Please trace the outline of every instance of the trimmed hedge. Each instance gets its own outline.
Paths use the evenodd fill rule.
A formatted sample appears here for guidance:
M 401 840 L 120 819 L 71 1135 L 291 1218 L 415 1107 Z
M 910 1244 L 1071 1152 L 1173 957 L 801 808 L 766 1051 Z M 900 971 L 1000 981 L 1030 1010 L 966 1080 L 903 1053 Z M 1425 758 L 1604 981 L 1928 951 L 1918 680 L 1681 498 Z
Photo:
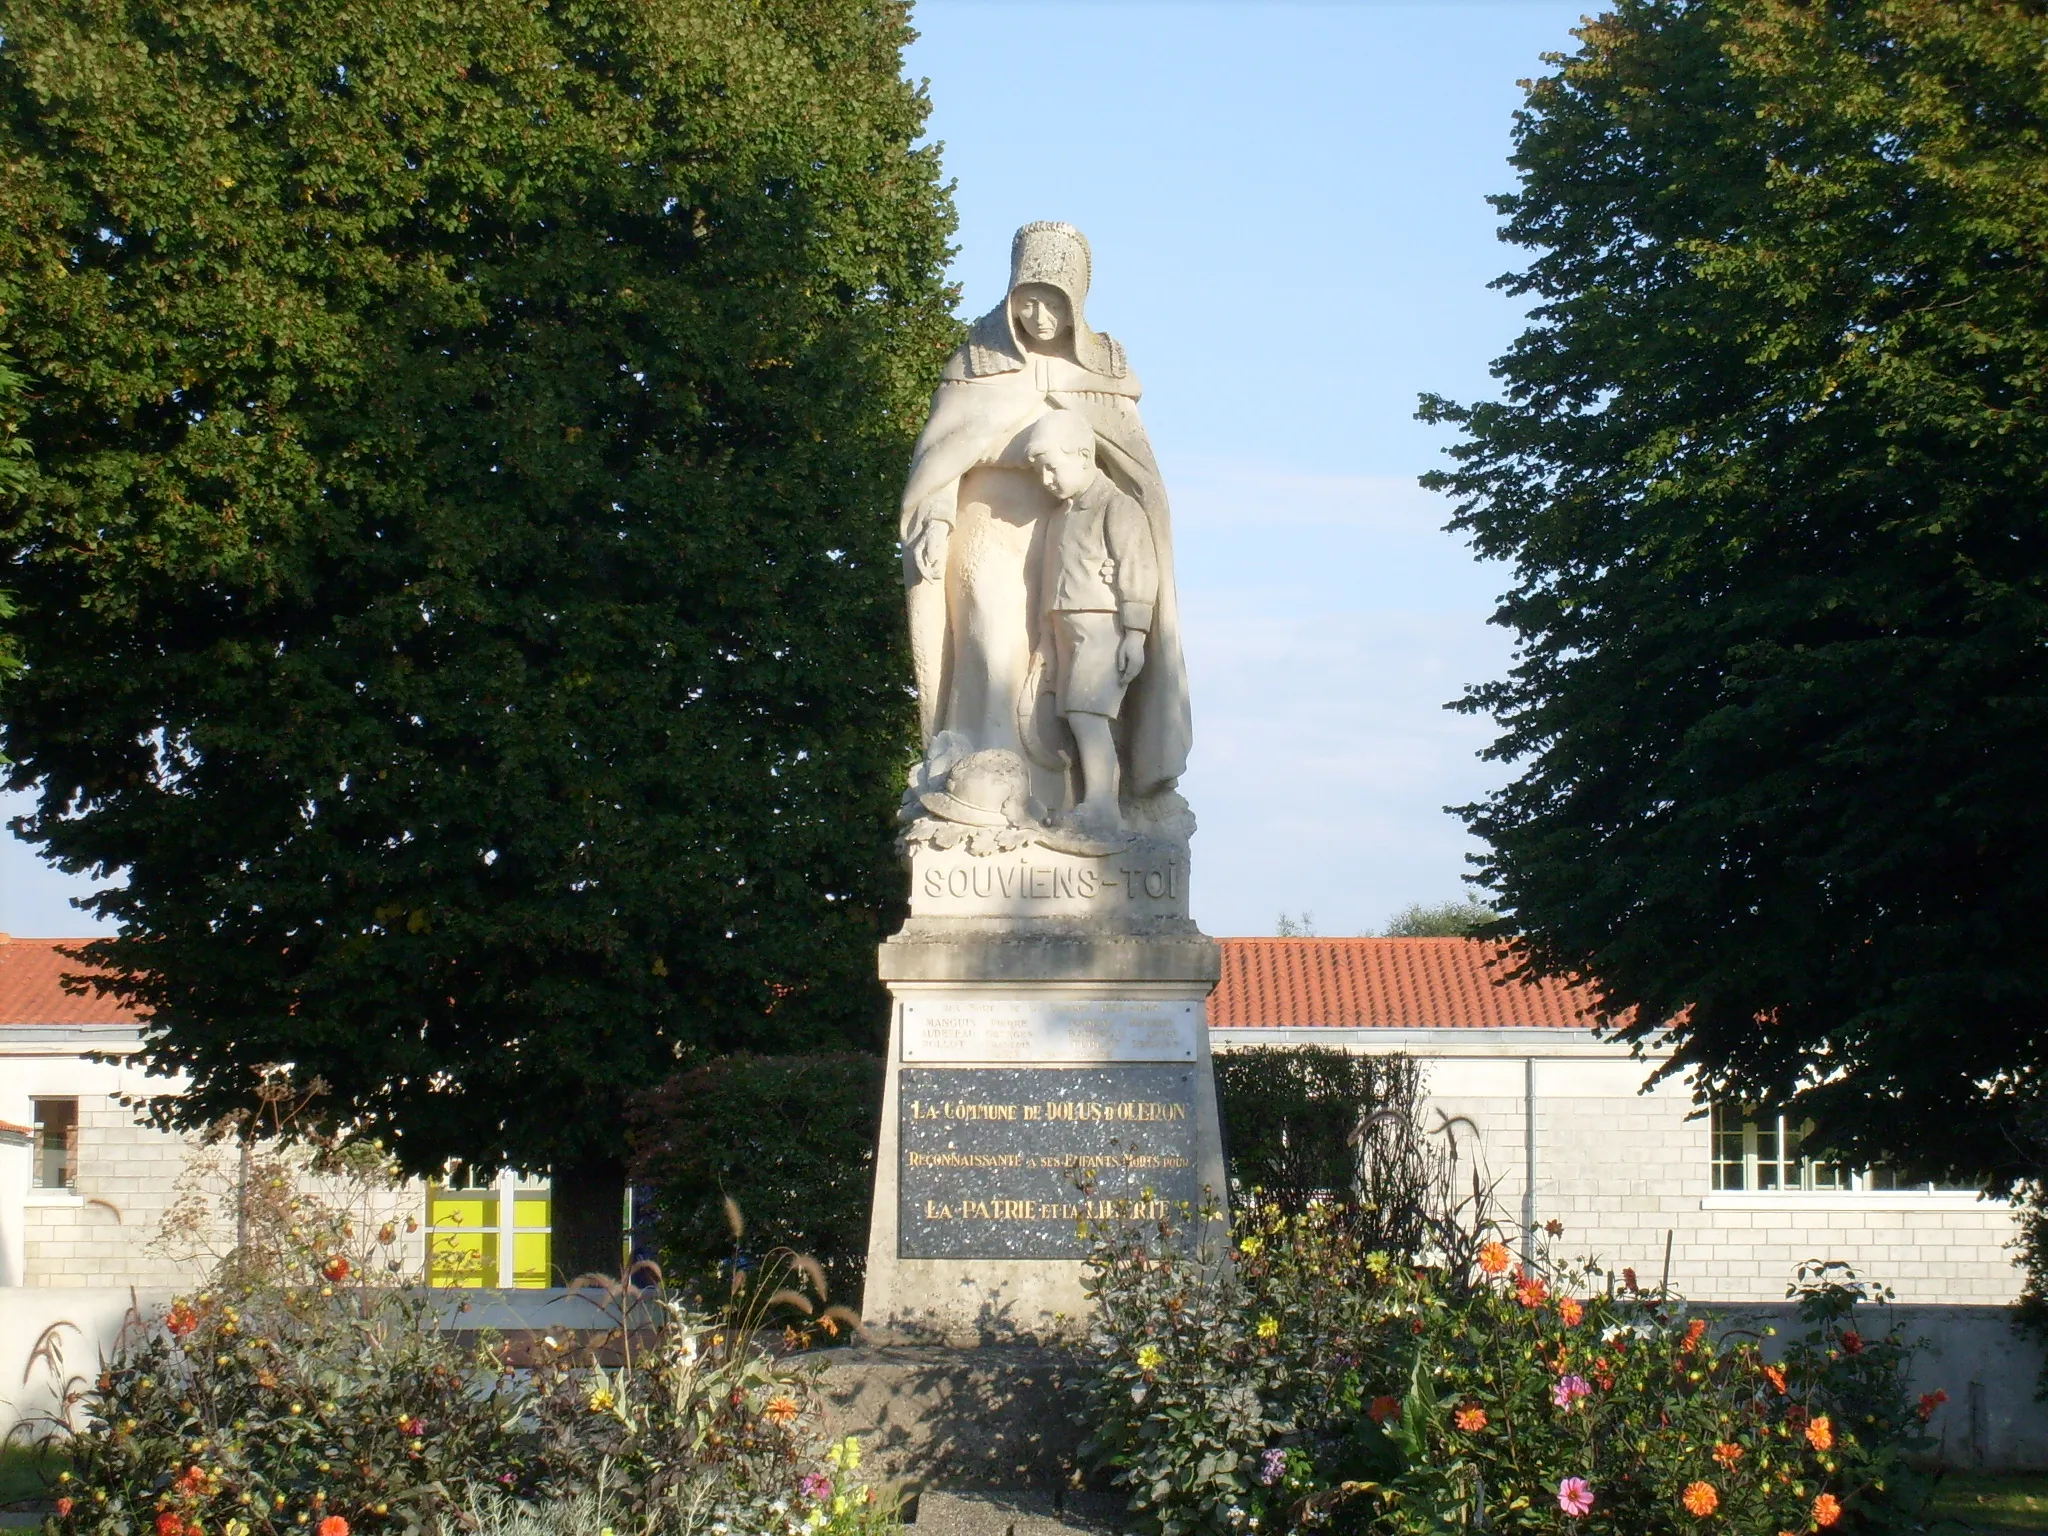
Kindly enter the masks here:
M 670 1283 L 685 1290 L 722 1291 L 725 1267 L 735 1260 L 755 1262 L 779 1246 L 816 1258 L 829 1279 L 833 1299 L 857 1308 L 865 1262 L 884 1072 L 880 1058 L 854 1054 L 803 1057 L 729 1056 L 677 1077 L 638 1098 L 632 1113 L 635 1185 L 651 1191 L 653 1210 L 648 1224 Z M 740 1209 L 745 1231 L 736 1243 L 724 1206 L 728 1197 Z
M 1214 1062 L 1232 1189 L 1298 1213 L 1315 1200 L 1351 1198 L 1360 1182 L 1361 1146 L 1390 1138 L 1413 1141 L 1421 1074 L 1414 1060 L 1402 1055 L 1357 1055 L 1314 1046 L 1254 1048 L 1217 1054 Z

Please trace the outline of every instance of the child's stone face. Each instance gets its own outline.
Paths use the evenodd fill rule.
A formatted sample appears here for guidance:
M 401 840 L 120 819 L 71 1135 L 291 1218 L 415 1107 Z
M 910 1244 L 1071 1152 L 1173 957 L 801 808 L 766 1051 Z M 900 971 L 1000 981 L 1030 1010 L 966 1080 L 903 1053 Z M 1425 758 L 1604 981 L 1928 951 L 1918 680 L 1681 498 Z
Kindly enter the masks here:
M 1051 448 L 1033 454 L 1032 462 L 1047 490 L 1059 500 L 1068 500 L 1085 490 L 1096 472 L 1092 454 L 1083 449 Z
M 1012 295 L 1012 312 L 1020 329 L 1027 338 L 1042 343 L 1051 343 L 1069 328 L 1070 322 L 1065 298 L 1058 290 L 1046 284 L 1022 284 Z

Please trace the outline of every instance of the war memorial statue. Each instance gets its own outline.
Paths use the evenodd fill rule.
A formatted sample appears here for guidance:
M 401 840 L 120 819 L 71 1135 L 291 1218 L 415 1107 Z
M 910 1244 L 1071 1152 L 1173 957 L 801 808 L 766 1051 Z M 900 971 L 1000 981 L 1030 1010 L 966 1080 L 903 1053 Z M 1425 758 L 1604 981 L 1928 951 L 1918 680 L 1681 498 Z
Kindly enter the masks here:
M 956 1337 L 1048 1333 L 1083 1310 L 1080 1276 L 1090 1223 L 1169 1216 L 1193 1230 L 1225 1194 L 1205 1013 L 1218 952 L 1188 916 L 1188 851 L 1195 820 L 1177 788 L 1193 740 L 1165 488 L 1139 413 L 1140 386 L 1120 345 L 1087 324 L 1090 246 L 1073 226 L 1041 221 L 1016 232 L 1008 292 L 946 363 L 901 501 L 904 575 L 924 748 L 903 795 L 901 845 L 911 873 L 910 917 L 879 956 L 894 1003 L 864 1314 L 884 1334 Z

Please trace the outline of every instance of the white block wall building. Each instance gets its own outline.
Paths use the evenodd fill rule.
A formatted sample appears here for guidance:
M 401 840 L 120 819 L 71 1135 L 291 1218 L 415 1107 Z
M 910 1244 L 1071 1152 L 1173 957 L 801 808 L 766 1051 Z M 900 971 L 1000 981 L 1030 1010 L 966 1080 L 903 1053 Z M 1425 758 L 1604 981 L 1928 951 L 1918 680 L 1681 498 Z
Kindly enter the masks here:
M 1496 946 L 1459 939 L 1225 939 L 1223 976 L 1209 1013 L 1217 1051 L 1281 1044 L 1409 1054 L 1422 1065 L 1431 1123 L 1453 1122 L 1463 1155 L 1477 1157 L 1509 1221 L 1564 1223 L 1563 1252 L 1635 1269 L 1645 1286 L 1662 1279 L 1668 1243 L 1671 1286 L 1696 1300 L 1781 1301 L 1800 1261 L 1832 1258 L 1892 1287 L 1902 1303 L 2005 1304 L 2019 1293 L 2012 1210 L 1969 1191 L 1895 1187 L 1882 1175 L 1833 1168 L 1799 1155 L 1796 1127 L 1746 1122 L 1739 1111 L 1698 1117 L 1689 1086 L 1675 1079 L 1643 1091 L 1656 1065 L 1593 1037 L 1589 995 L 1561 984 L 1513 982 Z
M 190 1279 L 187 1268 L 163 1257 L 151 1246 L 166 1211 L 176 1196 L 191 1150 L 182 1139 L 137 1124 L 121 1097 L 162 1091 L 163 1080 L 150 1081 L 124 1061 L 93 1062 L 92 1053 L 128 1054 L 139 1044 L 140 1029 L 132 1013 L 109 1001 L 65 991 L 60 977 L 80 968 L 60 955 L 58 942 L 0 938 L 0 1286 L 164 1286 Z
M 65 985 L 88 968 L 65 953 L 83 940 L 12 939 L 0 933 L 0 1289 L 157 1291 L 192 1286 L 204 1278 L 212 1252 L 225 1251 L 232 1225 L 224 1215 L 197 1243 L 164 1241 L 165 1218 L 182 1197 L 224 1196 L 234 1177 L 232 1148 L 203 1149 L 197 1138 L 163 1132 L 138 1122 L 138 1101 L 176 1090 L 178 1084 L 146 1075 L 133 1059 L 143 1040 L 140 1018 L 117 1003 Z M 430 1257 L 434 1283 L 455 1287 L 544 1287 L 550 1283 L 548 1185 L 506 1172 L 448 1187 L 417 1182 L 376 1198 L 371 1227 L 392 1218 L 404 1233 L 393 1253 L 414 1272 Z
M 2018 1294 L 2011 1210 L 1965 1191 L 1889 1188 L 1882 1177 L 1825 1167 L 1799 1155 L 1795 1127 L 1745 1125 L 1739 1115 L 1699 1116 L 1683 1082 L 1642 1089 L 1654 1066 L 1592 1036 L 1586 994 L 1555 983 L 1515 983 L 1494 946 L 1452 939 L 1229 939 L 1209 1021 L 1217 1050 L 1290 1043 L 1364 1052 L 1405 1052 L 1422 1063 L 1432 1120 L 1451 1123 L 1461 1158 L 1478 1163 L 1510 1222 L 1563 1221 L 1565 1252 L 1635 1269 L 1646 1285 L 1664 1277 L 1683 1294 L 1708 1301 L 1779 1301 L 1802 1259 L 1841 1259 L 1910 1303 L 2004 1305 Z M 190 1142 L 137 1124 L 123 1097 L 163 1091 L 122 1058 L 140 1045 L 139 1020 L 114 1003 L 66 991 L 60 978 L 80 971 L 58 940 L 0 940 L 0 1287 L 175 1286 L 197 1278 L 154 1243 L 164 1215 L 190 1174 Z M 507 1178 L 475 1190 L 418 1190 L 419 1214 L 444 1250 L 468 1261 L 444 1266 L 443 1283 L 545 1285 L 546 1186 Z M 515 1228 L 513 1241 L 497 1242 L 498 1224 Z

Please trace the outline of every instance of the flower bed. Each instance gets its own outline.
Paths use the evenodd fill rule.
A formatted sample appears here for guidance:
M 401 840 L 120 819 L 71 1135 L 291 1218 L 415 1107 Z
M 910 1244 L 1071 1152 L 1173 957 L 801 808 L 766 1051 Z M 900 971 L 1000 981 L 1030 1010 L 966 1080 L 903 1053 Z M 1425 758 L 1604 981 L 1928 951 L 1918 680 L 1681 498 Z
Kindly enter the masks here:
M 651 1295 L 625 1296 L 637 1326 L 606 1341 L 617 1366 L 595 1365 L 596 1352 L 543 1340 L 540 1360 L 515 1368 L 496 1341 L 458 1343 L 438 1330 L 425 1297 L 399 1288 L 349 1285 L 339 1266 L 327 1285 L 206 1292 L 173 1305 L 159 1327 L 140 1331 L 73 1405 L 86 1426 L 64 1443 L 69 1460 L 49 1528 L 60 1536 L 389 1536 L 448 1531 L 599 1531 L 758 1536 L 846 1536 L 893 1523 L 893 1514 L 860 1479 L 858 1443 L 819 1444 L 811 1372 L 767 1348 L 750 1309 L 708 1318 Z
M 1478 1530 L 1643 1536 L 1724 1531 L 1734 1535 L 1915 1528 L 1928 1487 L 1905 1463 L 1938 1399 L 1907 1400 L 1901 1385 L 1909 1348 L 1893 1331 L 1860 1322 L 1878 1293 L 1836 1265 L 1810 1265 L 1797 1280 L 1804 1335 L 1785 1342 L 1716 1326 L 1680 1299 L 1544 1255 L 1526 1268 L 1497 1240 L 1474 1244 L 1466 1263 L 1409 1263 L 1361 1245 L 1344 1210 L 1332 1207 L 1290 1216 L 1271 1210 L 1238 1221 L 1232 1265 L 1181 1252 L 1164 1230 L 1127 1229 L 1110 1235 L 1092 1260 L 1095 1457 L 1129 1493 L 1132 1510 L 1162 1534 L 1319 1529 L 1407 1533 Z

